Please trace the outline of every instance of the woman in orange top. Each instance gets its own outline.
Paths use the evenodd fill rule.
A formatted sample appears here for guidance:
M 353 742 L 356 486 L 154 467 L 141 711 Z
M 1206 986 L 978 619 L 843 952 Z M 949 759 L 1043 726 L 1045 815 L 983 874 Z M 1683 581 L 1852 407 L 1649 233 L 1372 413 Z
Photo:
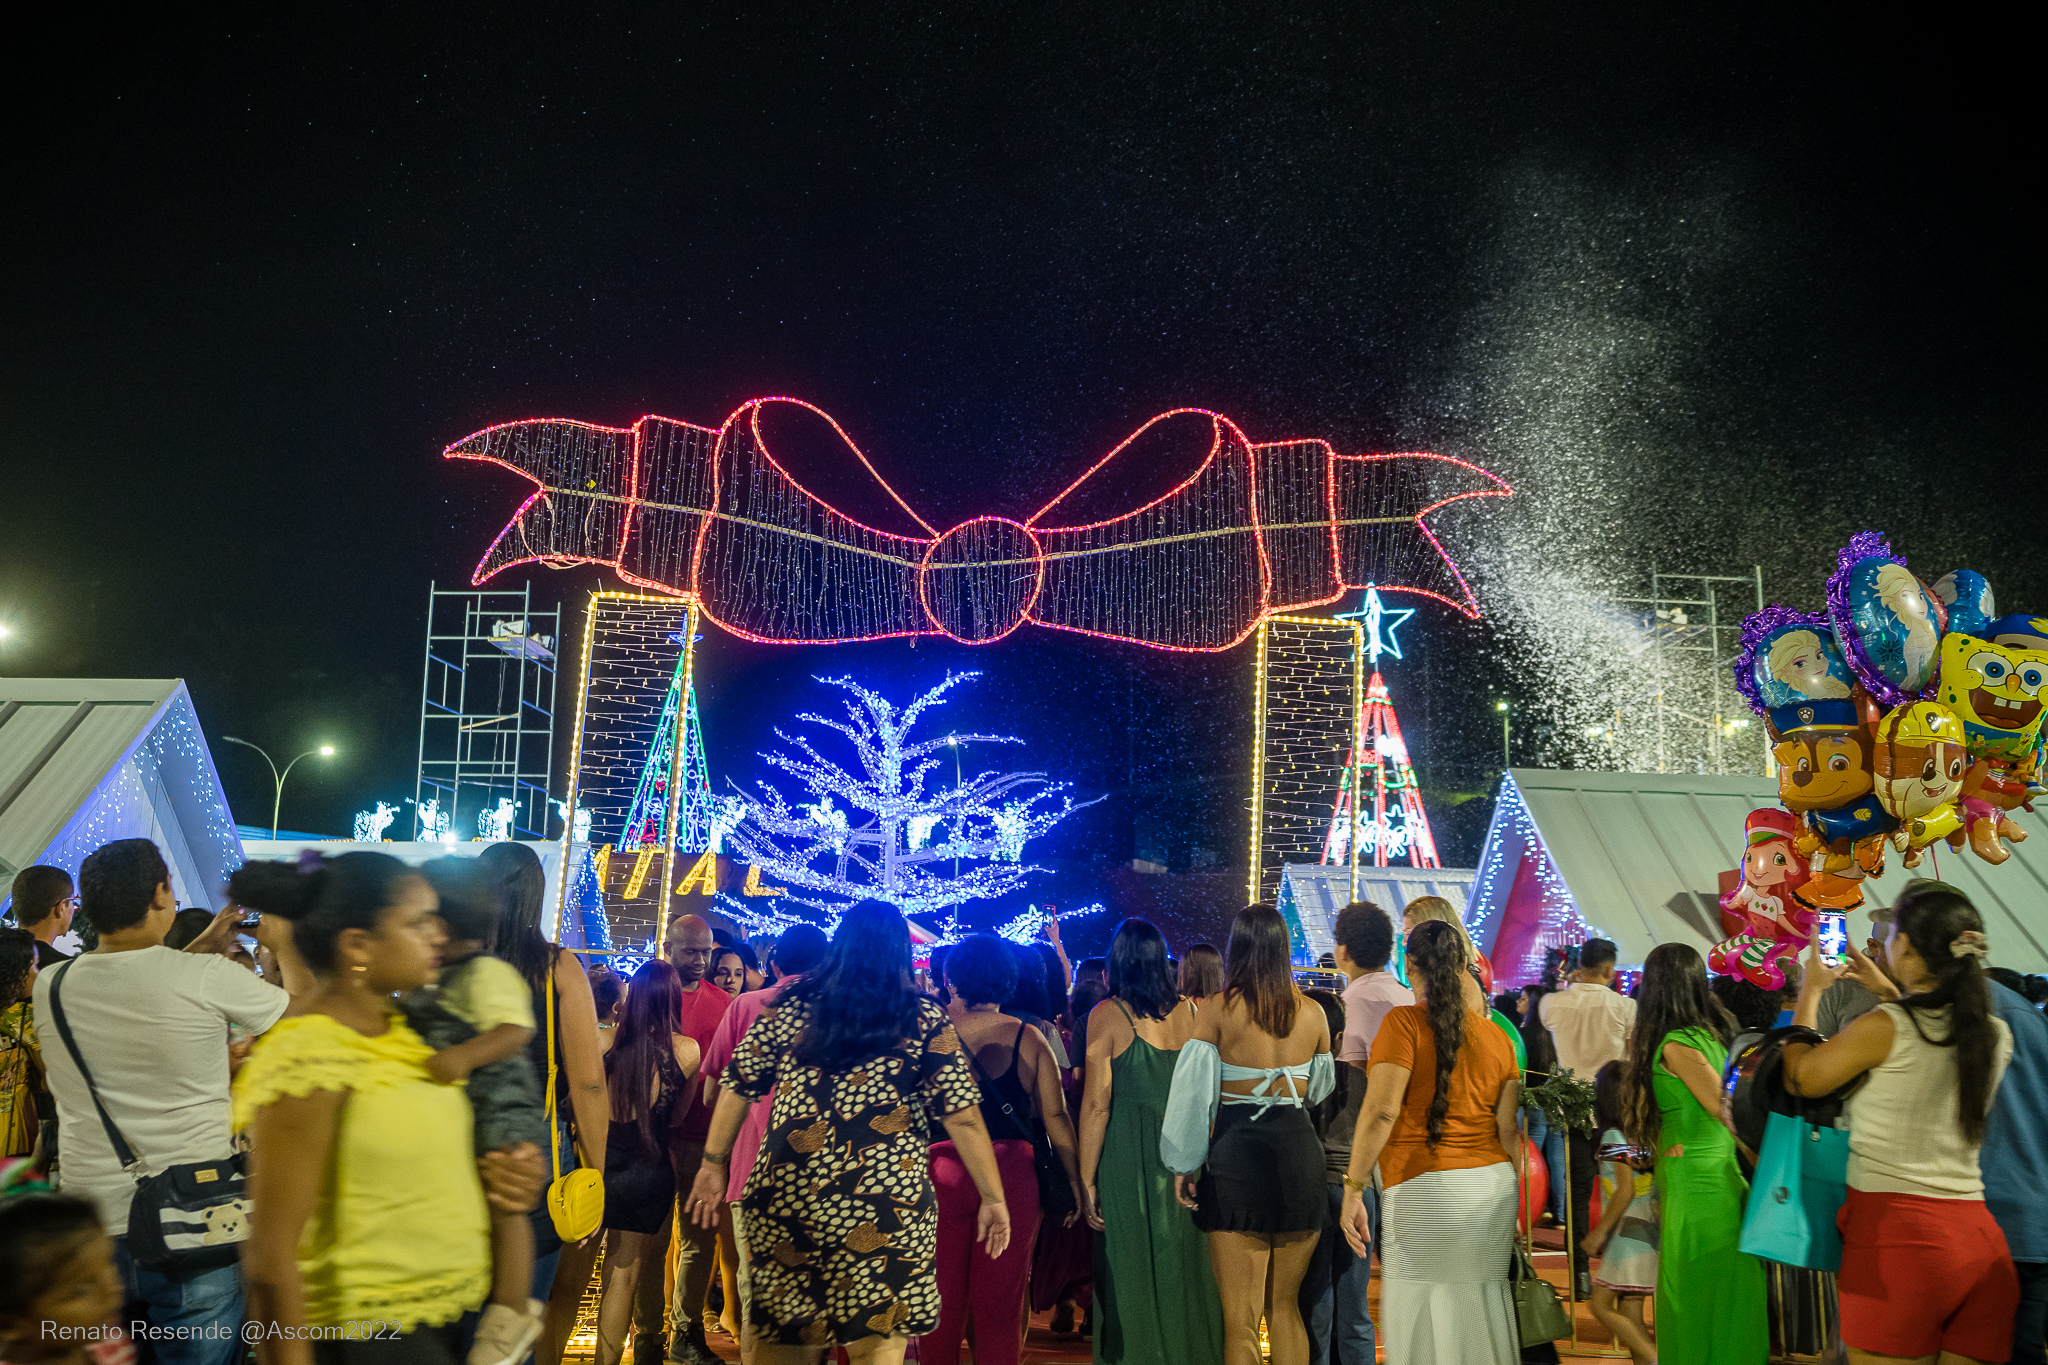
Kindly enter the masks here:
M 1465 999 L 1465 943 L 1459 927 L 1434 920 L 1418 924 L 1406 940 L 1407 963 L 1418 1004 L 1392 1009 L 1375 1038 L 1368 1063 L 1367 1092 L 1357 1120 L 1340 1223 L 1355 1253 L 1368 1256 L 1368 1227 L 1362 1194 L 1377 1165 L 1382 1184 L 1382 1341 L 1389 1361 L 1455 1360 L 1480 1365 L 1516 1365 L 1521 1350 L 1508 1271 L 1514 1228 L 1516 1170 L 1507 1153 L 1516 1150 L 1519 1075 L 1513 1051 L 1503 1033 Z

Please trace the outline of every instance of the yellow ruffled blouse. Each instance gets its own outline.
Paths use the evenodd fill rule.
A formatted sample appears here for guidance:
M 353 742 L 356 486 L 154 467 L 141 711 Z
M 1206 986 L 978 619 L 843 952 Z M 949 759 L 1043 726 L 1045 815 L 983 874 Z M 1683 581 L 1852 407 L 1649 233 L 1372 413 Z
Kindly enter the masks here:
M 324 1090 L 347 1091 L 319 1200 L 297 1247 L 309 1326 L 332 1326 L 365 1321 L 397 1321 L 406 1330 L 445 1323 L 483 1302 L 490 1283 L 489 1212 L 474 1162 L 471 1107 L 462 1086 L 437 1084 L 424 1068 L 432 1049 L 394 1012 L 385 1035 L 368 1038 L 327 1015 L 311 1014 L 281 1020 L 259 1039 L 233 1084 L 233 1123 L 238 1132 L 248 1128 L 261 1108 L 281 1098 Z

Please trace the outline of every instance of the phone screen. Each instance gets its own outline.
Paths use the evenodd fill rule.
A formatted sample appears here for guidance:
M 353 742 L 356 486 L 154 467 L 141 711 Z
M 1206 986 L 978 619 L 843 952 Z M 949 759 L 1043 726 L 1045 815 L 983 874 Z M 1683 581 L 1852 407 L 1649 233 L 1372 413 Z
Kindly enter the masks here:
M 1837 965 L 1846 960 L 1849 940 L 1846 914 L 1823 914 L 1820 918 L 1817 929 L 1823 960 L 1832 965 Z

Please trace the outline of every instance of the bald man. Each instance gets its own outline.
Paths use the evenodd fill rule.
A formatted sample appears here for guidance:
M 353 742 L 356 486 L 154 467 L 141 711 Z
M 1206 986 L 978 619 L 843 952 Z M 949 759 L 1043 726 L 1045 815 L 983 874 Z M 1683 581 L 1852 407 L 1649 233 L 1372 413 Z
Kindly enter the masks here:
M 688 1214 L 675 1221 L 683 1232 L 675 1272 L 673 1300 L 664 1323 L 663 1276 L 650 1274 L 641 1276 L 635 1306 L 635 1359 L 650 1364 L 661 1357 L 663 1331 L 668 1333 L 666 1360 L 682 1365 L 718 1365 L 719 1357 L 705 1344 L 703 1311 L 711 1278 L 716 1269 L 718 1229 L 700 1229 Z M 663 952 L 682 980 L 682 1004 L 679 1031 L 697 1040 L 700 1049 L 708 1046 L 732 999 L 707 977 L 716 945 L 711 925 L 693 913 L 669 921 Z M 686 1198 L 700 1165 L 711 1112 L 702 1101 L 702 1077 L 690 1083 L 690 1104 L 677 1106 L 670 1130 L 670 1147 L 675 1165 L 678 1195 Z

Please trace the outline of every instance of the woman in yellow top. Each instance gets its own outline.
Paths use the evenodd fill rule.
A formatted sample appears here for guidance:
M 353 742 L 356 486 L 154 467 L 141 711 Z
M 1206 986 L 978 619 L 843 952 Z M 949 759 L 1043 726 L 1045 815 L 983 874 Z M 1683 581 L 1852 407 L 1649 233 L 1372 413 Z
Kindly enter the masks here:
M 315 864 L 251 863 L 234 874 L 228 889 L 237 904 L 292 922 L 292 946 L 317 983 L 258 1043 L 234 1083 L 234 1127 L 251 1135 L 252 1230 L 244 1252 L 249 1338 L 264 1365 L 369 1365 L 383 1356 L 419 1365 L 455 1360 L 455 1320 L 483 1301 L 490 1282 L 489 1203 L 515 1212 L 532 1205 L 543 1171 L 535 1148 L 474 1158 L 470 1104 L 460 1085 L 436 1083 L 426 1070 L 431 1051 L 398 1013 L 391 997 L 432 980 L 444 936 L 433 891 L 425 879 L 387 855 L 360 851 Z
M 24 929 L 0 929 L 0 1157 L 30 1156 L 35 1150 L 38 1136 L 37 1092 L 44 1082 L 38 1038 L 33 1024 L 31 994 L 37 970 L 36 940 Z

